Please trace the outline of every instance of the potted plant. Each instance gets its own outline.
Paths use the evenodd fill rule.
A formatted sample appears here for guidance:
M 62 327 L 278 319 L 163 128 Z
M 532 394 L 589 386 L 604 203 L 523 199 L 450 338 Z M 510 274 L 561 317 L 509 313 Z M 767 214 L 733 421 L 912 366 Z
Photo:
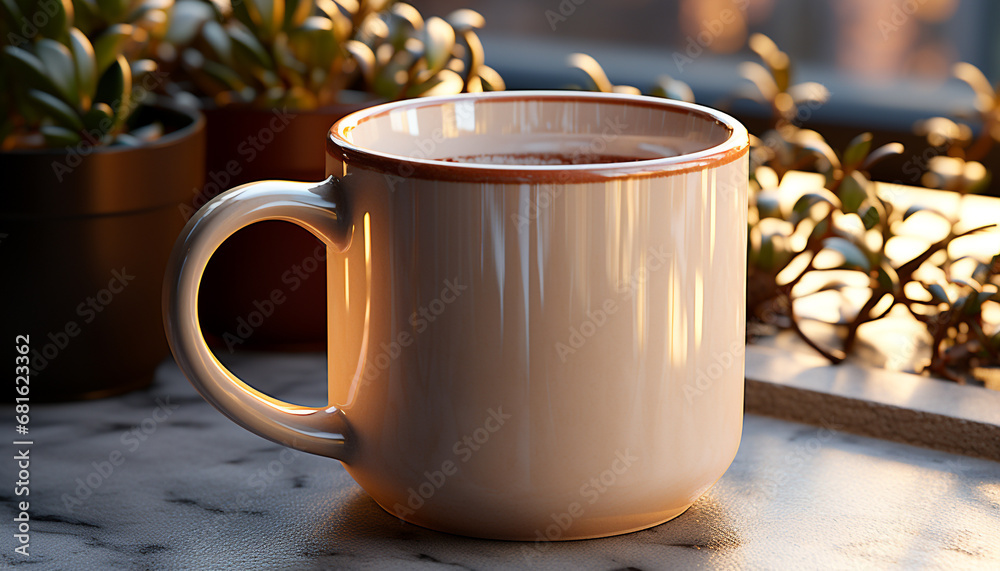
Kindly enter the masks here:
M 952 202 L 950 194 L 929 197 L 928 204 L 910 200 L 906 190 L 873 183 L 868 170 L 882 159 L 904 152 L 899 142 L 874 147 L 871 133 L 860 133 L 841 153 L 833 150 L 820 133 L 801 127 L 802 109 L 822 104 L 829 93 L 820 83 L 794 83 L 790 58 L 767 37 L 755 33 L 749 45 L 763 63 L 747 62 L 740 68 L 749 86 L 736 94 L 767 106 L 772 116 L 769 130 L 751 138 L 751 170 L 748 238 L 748 332 L 752 338 L 769 337 L 788 329 L 802 342 L 836 365 L 856 352 L 871 324 L 893 318 L 920 325 L 908 330 L 926 346 L 926 353 L 896 365 L 951 381 L 980 383 L 977 373 L 1000 367 L 1000 255 L 995 251 L 954 247 L 961 241 L 996 227 L 993 223 L 965 223 L 959 215 L 963 198 L 987 186 L 990 173 L 977 159 L 984 156 L 1000 133 L 1000 97 L 980 72 L 969 64 L 958 64 L 954 71 L 975 90 L 982 129 L 977 137 L 969 126 L 939 117 L 918 123 L 917 129 L 938 152 L 923 179 L 926 185 L 957 191 L 960 199 Z M 585 72 L 594 88 L 606 91 L 635 90 L 628 86 L 613 86 L 596 60 L 576 53 L 569 63 Z M 651 94 L 691 99 L 691 91 L 670 78 L 662 78 Z M 868 342 L 877 349 L 878 339 Z
M 152 43 L 166 19 L 167 2 L 147 3 L 140 0 L 28 2 L 0 1 L 0 108 L 0 164 L 5 190 L 0 213 L 0 263 L 5 270 L 0 292 L 7 301 L 2 324 L 5 339 L 21 339 L 30 349 L 22 381 L 16 397 L 29 393 L 33 400 L 65 400 L 106 396 L 150 384 L 155 369 L 168 353 L 160 317 L 162 278 L 168 255 L 184 222 L 176 214 L 177 205 L 203 180 L 204 125 L 199 113 L 149 101 L 146 96 L 164 79 L 152 61 L 136 55 Z
M 250 0 L 230 3 L 187 0 L 177 3 L 168 37 L 174 47 L 172 64 L 182 79 L 171 87 L 177 95 L 201 102 L 206 114 L 208 144 L 206 186 L 189 198 L 181 213 L 186 218 L 215 194 L 237 185 L 263 179 L 318 181 L 325 177 L 324 139 L 331 125 L 344 115 L 377 102 L 437 94 L 503 89 L 503 81 L 495 71 L 483 64 L 483 50 L 475 31 L 484 24 L 480 14 L 461 9 L 444 18 L 424 18 L 410 4 L 382 1 Z M 205 333 L 223 348 L 324 349 L 326 330 L 325 314 L 326 284 L 324 250 L 312 235 L 286 222 L 258 223 L 234 235 L 213 257 L 201 286 L 200 317 Z M 277 288 L 283 290 L 285 301 L 266 316 L 255 315 L 258 304 Z M 306 268 L 294 275 L 289 273 L 295 265 Z

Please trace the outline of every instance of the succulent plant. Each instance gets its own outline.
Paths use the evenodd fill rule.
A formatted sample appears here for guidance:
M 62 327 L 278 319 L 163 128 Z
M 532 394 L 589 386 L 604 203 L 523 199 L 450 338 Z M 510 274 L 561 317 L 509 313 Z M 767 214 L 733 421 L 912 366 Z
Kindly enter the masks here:
M 3 18 L 0 22 L 0 51 L 0 103 L 4 110 L 0 123 L 0 149 L 72 146 L 84 142 L 94 145 L 114 143 L 132 144 L 157 135 L 160 129 L 155 126 L 125 134 L 126 122 L 148 90 L 139 87 L 142 78 L 157 68 L 150 59 L 128 59 L 125 52 L 136 54 L 150 41 L 152 31 L 165 22 L 169 2 L 70 0 L 0 0 Z
M 574 53 L 568 57 L 567 62 L 569 66 L 579 69 L 585 73 L 590 81 L 590 88 L 597 91 L 636 94 L 642 94 L 639 88 L 627 85 L 613 85 L 600 64 L 591 55 L 580 53 Z M 686 83 L 674 79 L 667 75 L 662 75 L 657 80 L 654 86 L 649 90 L 647 94 L 683 101 L 694 102 L 694 96 L 692 90 Z
M 751 169 L 748 210 L 748 332 L 751 336 L 773 332 L 777 328 L 791 328 L 804 342 L 835 364 L 844 360 L 856 346 L 860 326 L 887 317 L 894 308 L 901 307 L 926 326 L 932 349 L 925 372 L 962 383 L 974 367 L 1000 367 L 1000 255 L 984 260 L 952 259 L 948 247 L 957 239 L 994 226 L 963 228 L 957 218 L 917 204 L 903 210 L 879 192 L 868 171 L 880 160 L 904 152 L 901 143 L 889 143 L 873 149 L 871 133 L 861 133 L 841 152 L 834 151 L 820 133 L 801 127 L 815 109 L 826 101 L 829 92 L 820 83 L 793 83 L 791 59 L 768 38 L 755 33 L 749 45 L 764 63 L 746 62 L 740 72 L 749 81 L 728 100 L 749 99 L 769 108 L 772 125 L 760 137 L 751 135 Z M 953 134 L 948 140 L 957 142 L 949 154 L 961 161 L 988 151 L 987 138 L 1000 135 L 1000 99 L 984 80 L 964 66 L 958 72 L 976 89 L 984 134 L 972 143 L 969 128 L 943 118 L 928 120 L 927 131 L 944 140 L 942 132 Z M 809 336 L 796 309 L 796 300 L 832 292 L 843 300 L 839 317 L 827 323 L 837 332 L 835 346 L 827 346 Z M 889 255 L 886 246 L 898 236 L 904 223 L 917 215 L 939 219 L 948 229 L 945 236 L 927 244 L 911 258 L 900 260 Z M 586 72 L 593 90 L 638 93 L 638 88 L 612 84 L 598 62 L 584 54 L 573 54 L 568 64 Z M 689 89 L 679 81 L 664 77 L 649 94 L 688 100 Z M 781 186 L 785 174 L 803 170 L 819 173 L 817 182 Z M 862 290 L 860 303 L 847 301 L 858 293 Z
M 483 18 L 472 10 L 458 10 L 444 19 L 433 17 L 426 20 L 409 4 L 378 0 L 251 0 L 211 3 L 212 11 L 206 15 L 204 3 L 187 0 L 178 3 L 174 15 L 182 24 L 171 23 L 167 38 L 181 49 L 181 64 L 194 86 L 194 90 L 207 95 L 220 105 L 240 103 L 264 107 L 288 107 L 294 109 L 312 109 L 338 103 L 342 90 L 357 87 L 385 99 L 458 92 L 503 89 L 503 81 L 495 71 L 483 64 L 483 49 L 474 31 L 483 25 Z
M 921 179 L 923 184 L 929 187 L 957 191 L 961 193 L 977 193 L 989 186 L 991 175 L 981 162 L 996 142 L 1000 141 L 1000 86 L 994 88 L 982 72 L 972 64 L 962 62 L 954 65 L 953 74 L 971 87 L 975 94 L 975 116 L 965 118 L 980 123 L 980 133 L 974 137 L 972 128 L 967 124 L 944 117 L 936 117 L 920 121 L 915 126 L 916 133 L 926 137 L 928 142 L 938 152 L 927 161 L 927 170 Z

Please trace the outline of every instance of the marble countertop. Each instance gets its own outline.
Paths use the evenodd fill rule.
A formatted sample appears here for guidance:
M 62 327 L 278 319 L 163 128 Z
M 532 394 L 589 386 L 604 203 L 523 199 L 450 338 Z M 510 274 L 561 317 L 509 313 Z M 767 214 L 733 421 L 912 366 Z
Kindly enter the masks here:
M 239 428 L 202 400 L 170 361 L 166 361 L 149 389 L 101 401 L 31 407 L 30 558 L 15 553 L 14 532 L 4 532 L 2 562 L 33 569 L 308 569 L 312 568 L 445 569 L 571 568 L 576 569 L 747 568 L 828 568 L 867 567 L 1000 568 L 1000 467 L 999 463 L 848 434 L 832 425 L 812 426 L 748 414 L 740 451 L 726 475 L 685 514 L 657 528 L 613 538 L 541 545 L 471 539 L 434 532 L 404 523 L 380 509 L 349 477 L 338 462 L 284 449 Z M 325 392 L 323 356 L 250 355 L 229 360 L 231 367 L 261 388 L 282 387 L 280 396 L 307 404 L 322 400 Z M 4 526 L 10 530 L 15 511 L 16 463 L 2 461 Z

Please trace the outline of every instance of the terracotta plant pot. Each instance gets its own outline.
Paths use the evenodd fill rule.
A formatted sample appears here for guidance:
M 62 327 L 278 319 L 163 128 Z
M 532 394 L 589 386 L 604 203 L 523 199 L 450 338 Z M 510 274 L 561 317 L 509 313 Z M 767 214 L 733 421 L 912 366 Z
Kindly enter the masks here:
M 168 354 L 161 317 L 162 280 L 167 258 L 184 222 L 177 209 L 202 182 L 205 141 L 204 120 L 197 112 L 166 106 L 140 108 L 132 119 L 140 125 L 154 119 L 163 123 L 167 134 L 156 142 L 136 148 L 79 146 L 71 150 L 12 151 L 0 153 L 0 170 L 3 174 L 3 201 L 0 207 L 0 265 L 4 270 L 0 294 L 5 301 L 0 328 L 6 341 L 13 344 L 17 335 L 28 335 L 30 352 L 30 397 L 32 401 L 60 401 L 108 396 L 150 384 L 156 367 Z M 4 391 L 9 400 L 14 392 Z
M 213 256 L 205 272 L 199 295 L 199 318 L 206 336 L 217 350 L 233 352 L 242 349 L 273 350 L 324 350 L 326 334 L 326 263 L 322 243 L 306 231 L 290 223 L 274 221 L 255 224 L 236 233 Z M 190 198 L 185 212 L 189 214 L 220 192 L 251 181 L 274 179 L 321 182 L 325 177 L 325 138 L 330 127 L 343 116 L 378 102 L 368 97 L 361 100 L 313 111 L 292 111 L 229 107 L 206 110 L 208 146 L 205 185 L 201 192 Z

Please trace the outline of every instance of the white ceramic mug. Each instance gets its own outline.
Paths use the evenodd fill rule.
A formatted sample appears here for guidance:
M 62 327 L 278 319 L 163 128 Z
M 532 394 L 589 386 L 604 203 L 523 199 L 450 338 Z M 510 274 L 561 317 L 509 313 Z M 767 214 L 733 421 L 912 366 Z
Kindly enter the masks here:
M 334 125 L 327 140 L 329 178 L 321 183 L 257 182 L 218 195 L 191 219 L 178 241 L 166 278 L 164 313 L 169 341 L 178 364 L 200 393 L 228 417 L 256 434 L 291 447 L 341 460 L 354 479 L 386 510 L 413 524 L 463 535 L 514 540 L 582 539 L 624 533 L 657 525 L 682 513 L 726 471 L 738 448 L 742 427 L 748 131 L 730 116 L 696 105 L 640 96 L 575 92 L 496 92 L 399 101 L 356 112 Z M 326 242 L 328 256 L 329 406 L 312 408 L 288 404 L 257 391 L 221 366 L 202 337 L 196 310 L 200 277 L 212 252 L 232 233 L 253 222 L 274 219 L 296 222 Z

